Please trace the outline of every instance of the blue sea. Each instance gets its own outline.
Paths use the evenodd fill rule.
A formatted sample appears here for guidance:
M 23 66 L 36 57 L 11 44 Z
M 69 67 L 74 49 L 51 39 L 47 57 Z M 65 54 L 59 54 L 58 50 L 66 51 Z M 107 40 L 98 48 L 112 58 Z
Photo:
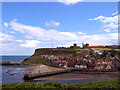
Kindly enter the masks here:
M 27 58 L 31 56 L 1 56 L 2 58 L 2 62 L 9 62 L 13 61 L 14 62 L 18 62 L 22 61 Z
M 0 67 L 2 67 L 2 81 L 3 83 L 7 83 L 22 82 L 41 82 L 52 81 L 57 81 L 55 80 L 53 79 L 56 78 L 69 78 L 67 77 L 71 78 L 75 78 L 74 77 L 78 78 L 82 78 L 83 79 L 73 80 L 59 80 L 61 79 L 57 80 L 58 81 L 61 83 L 66 83 L 67 85 L 69 81 L 69 84 L 76 84 L 82 82 L 87 82 L 100 80 L 107 79 L 115 79 L 119 77 L 120 75 L 120 74 L 115 73 L 117 74 L 82 74 L 79 72 L 75 72 L 67 73 L 53 76 L 45 77 L 49 79 L 47 80 L 40 80 L 36 81 L 28 80 L 23 80 L 22 78 L 27 71 L 23 66 L 11 66 L 13 65 L 9 66 L 2 66 L 0 64 Z M 31 56 L 2 56 L 2 62 L 19 62 Z M 9 70 L 13 70 L 11 73 L 13 74 L 8 73 Z M 50 79 L 53 78 L 52 80 Z M 84 79 L 85 78 L 87 79 Z
M 6 72 L 11 69 L 15 69 L 13 68 L 19 69 L 19 67 L 16 68 L 16 66 L 2 66 L 2 82 L 5 83 L 9 83 L 20 82 L 24 82 L 24 80 L 20 77 L 17 75 L 11 75 L 7 73 Z M 25 59 L 26 58 L 30 57 L 28 56 L 1 56 L 2 61 L 1 59 L 0 61 L 5 62 L 13 62 L 11 61 L 15 62 L 19 62 Z M 0 65 L 0 67 L 1 67 L 1 66 Z

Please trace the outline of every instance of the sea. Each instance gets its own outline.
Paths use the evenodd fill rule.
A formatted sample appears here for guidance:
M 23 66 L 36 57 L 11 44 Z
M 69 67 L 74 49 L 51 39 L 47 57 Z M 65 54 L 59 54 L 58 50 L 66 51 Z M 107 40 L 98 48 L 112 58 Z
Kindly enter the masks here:
M 24 80 L 23 77 L 26 72 L 27 74 L 27 69 L 23 66 L 14 65 L 13 67 L 13 65 L 5 66 L 0 65 L 0 68 L 2 68 L 2 76 L 1 80 L 2 78 L 2 83 L 13 83 L 18 82 L 22 83 L 23 82 L 36 82 L 34 83 L 39 82 L 53 81 L 57 81 L 61 83 L 68 84 L 76 84 L 82 82 L 86 82 L 95 81 L 107 79 L 117 79 L 120 75 L 120 73 L 102 74 L 86 74 L 84 73 L 82 74 L 78 71 L 73 72 L 69 73 L 67 73 L 56 75 L 45 77 L 47 79 L 43 80 L 45 79 L 41 80 Z M 1 56 L 1 58 L 0 62 L 18 62 L 22 61 L 27 58 L 31 56 Z

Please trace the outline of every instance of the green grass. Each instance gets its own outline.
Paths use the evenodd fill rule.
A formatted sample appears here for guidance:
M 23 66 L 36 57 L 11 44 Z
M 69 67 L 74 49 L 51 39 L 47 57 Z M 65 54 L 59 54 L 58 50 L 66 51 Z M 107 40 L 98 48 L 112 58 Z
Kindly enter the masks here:
M 26 89 L 35 89 L 36 88 L 37 89 L 46 88 L 50 89 L 48 88 L 64 89 L 68 89 L 66 90 L 71 89 L 69 90 L 76 88 L 80 88 L 78 89 L 83 88 L 91 88 L 89 89 L 98 88 L 106 88 L 115 89 L 115 88 L 119 90 L 120 86 L 120 80 L 119 79 L 115 80 L 112 80 L 106 79 L 102 81 L 94 81 L 85 83 L 71 84 L 73 85 L 62 84 L 57 81 L 53 81 L 43 82 L 36 83 L 30 82 L 16 83 L 2 83 L 2 89 L 5 90 L 13 88 L 16 89 L 23 89 L 21 90 Z
M 52 64 L 53 63 L 44 58 L 40 58 L 42 57 L 39 55 L 34 55 L 30 57 L 26 59 L 24 59 L 26 60 L 21 63 L 32 64 L 46 64 L 51 66 Z
M 77 56 L 78 56 L 88 53 L 89 49 L 69 49 L 71 48 L 67 49 L 63 49 L 53 48 L 43 48 L 39 49 L 36 49 L 35 55 L 36 53 L 38 54 L 36 55 L 42 55 L 44 51 L 44 54 L 50 55 L 54 55 L 59 56 L 57 55 L 70 56 L 74 56 L 72 57 Z M 36 52 L 41 52 L 39 53 Z
M 104 50 L 112 50 L 109 48 L 90 48 L 93 50 L 97 49 Z
M 90 48 L 93 50 L 97 49 L 104 50 L 111 50 L 113 49 L 107 48 Z M 113 50 L 119 51 L 120 51 L 120 49 L 115 49 Z
M 120 49 L 113 49 L 115 50 L 119 52 L 120 52 Z

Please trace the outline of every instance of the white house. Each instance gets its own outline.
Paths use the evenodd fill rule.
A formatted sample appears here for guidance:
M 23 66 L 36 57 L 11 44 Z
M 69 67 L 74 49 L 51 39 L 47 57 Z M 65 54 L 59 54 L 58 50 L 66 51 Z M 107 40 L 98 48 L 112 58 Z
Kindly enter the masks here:
M 108 64 L 106 68 L 107 70 L 111 69 L 111 66 L 109 65 Z
M 75 65 L 75 68 L 79 68 L 84 69 L 82 68 L 87 68 L 87 66 L 85 65 Z
M 100 70 L 100 67 L 98 66 L 95 67 L 96 70 Z
M 100 55 L 102 55 L 102 50 L 97 49 L 95 50 L 94 51 L 94 52 Z

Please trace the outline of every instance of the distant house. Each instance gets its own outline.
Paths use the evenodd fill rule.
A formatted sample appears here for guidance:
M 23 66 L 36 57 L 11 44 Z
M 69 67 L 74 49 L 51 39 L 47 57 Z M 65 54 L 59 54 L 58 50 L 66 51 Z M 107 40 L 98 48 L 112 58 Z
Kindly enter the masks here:
M 88 68 L 94 68 L 95 66 L 95 64 L 93 62 L 89 62 L 88 64 Z
M 55 62 L 54 66 L 59 66 L 68 67 L 68 62 L 66 61 L 55 61 L 54 64 Z
M 100 67 L 98 66 L 95 67 L 96 70 L 100 70 Z
M 47 55 L 41 55 L 42 58 L 47 58 L 49 56 Z
M 78 44 L 74 43 L 72 47 L 71 45 L 70 48 L 79 48 L 81 47 L 76 45 Z
M 120 70 L 120 61 L 115 60 L 113 61 L 112 62 L 112 63 L 116 68 Z
M 95 60 L 95 57 L 90 57 L 89 59 L 91 60 Z
M 87 42 L 86 44 L 82 43 L 83 48 L 104 48 L 104 46 L 99 46 L 101 45 L 95 46 L 89 46 L 89 44 Z
M 84 69 L 87 68 L 87 65 L 81 65 L 77 64 L 79 65 L 75 65 L 75 69 L 76 68 Z
M 109 70 L 111 69 L 111 66 L 109 65 L 107 65 L 106 69 Z
M 82 43 L 83 48 L 88 48 L 89 44 L 87 42 L 86 44 Z
M 95 50 L 94 51 L 94 52 L 100 55 L 102 55 L 103 51 L 98 49 L 97 49 Z

